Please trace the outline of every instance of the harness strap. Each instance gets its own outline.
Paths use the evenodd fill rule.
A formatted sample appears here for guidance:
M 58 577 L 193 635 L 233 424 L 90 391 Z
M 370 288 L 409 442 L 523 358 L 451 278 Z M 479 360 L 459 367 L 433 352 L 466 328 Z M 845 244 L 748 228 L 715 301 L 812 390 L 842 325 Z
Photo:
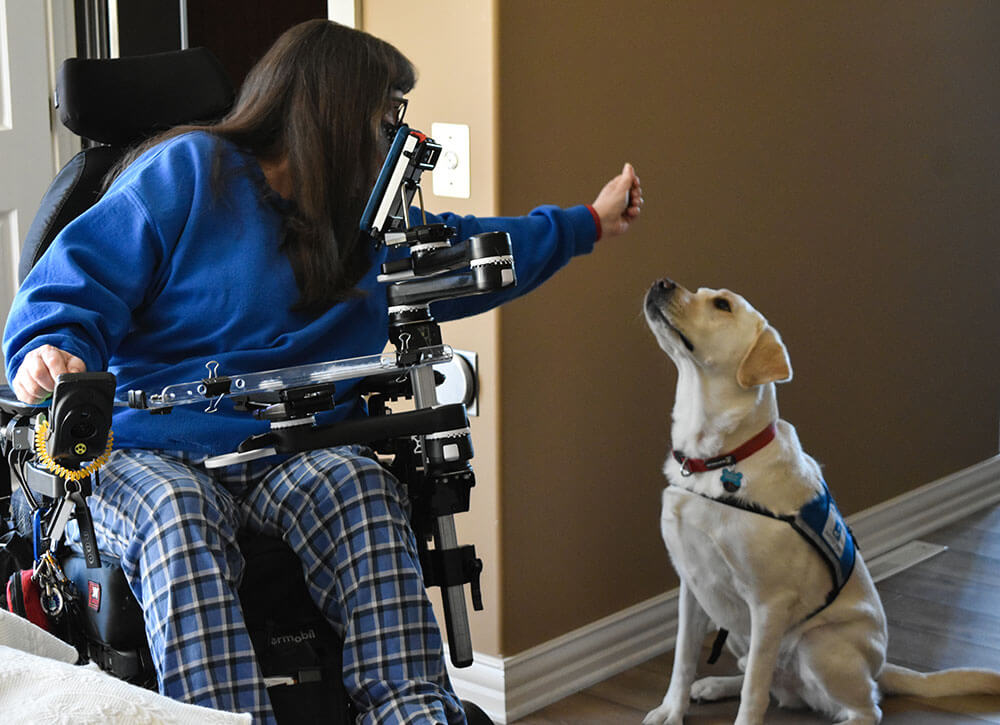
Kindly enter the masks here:
M 712 647 L 710 654 L 707 660 L 707 664 L 714 665 L 718 660 L 721 655 L 724 645 L 728 637 L 729 633 L 728 629 L 720 628 L 714 641 Z

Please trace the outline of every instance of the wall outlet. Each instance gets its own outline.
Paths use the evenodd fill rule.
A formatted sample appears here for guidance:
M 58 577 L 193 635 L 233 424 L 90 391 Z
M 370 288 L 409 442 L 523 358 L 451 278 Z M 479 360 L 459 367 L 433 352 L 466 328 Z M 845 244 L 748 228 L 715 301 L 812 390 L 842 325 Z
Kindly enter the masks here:
M 444 375 L 444 382 L 438 386 L 436 390 L 438 404 L 464 403 L 469 416 L 478 416 L 478 353 L 453 348 L 454 355 L 451 361 L 432 366 Z
M 469 126 L 465 124 L 432 123 L 431 137 L 443 147 L 436 166 L 433 171 L 433 192 L 435 196 L 469 199 L 470 195 L 470 145 Z

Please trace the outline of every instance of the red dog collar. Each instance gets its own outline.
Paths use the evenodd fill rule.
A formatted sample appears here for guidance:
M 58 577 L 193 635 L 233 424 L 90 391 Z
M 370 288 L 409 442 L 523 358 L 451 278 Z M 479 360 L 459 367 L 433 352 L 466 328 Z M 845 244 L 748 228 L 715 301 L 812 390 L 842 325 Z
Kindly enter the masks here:
M 774 439 L 776 432 L 776 423 L 772 422 L 769 426 L 745 443 L 727 454 L 706 459 L 698 459 L 690 458 L 676 450 L 672 451 L 673 458 L 681 465 L 681 473 L 684 477 L 695 473 L 702 473 L 733 465 L 737 462 L 746 458 L 761 449 Z

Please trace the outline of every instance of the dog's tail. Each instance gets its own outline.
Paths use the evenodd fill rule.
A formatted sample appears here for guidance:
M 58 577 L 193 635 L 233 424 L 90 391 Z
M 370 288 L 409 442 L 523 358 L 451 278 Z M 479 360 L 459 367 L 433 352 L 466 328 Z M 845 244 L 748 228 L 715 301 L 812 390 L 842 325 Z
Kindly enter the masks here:
M 922 673 L 899 666 L 887 663 L 877 679 L 880 691 L 886 695 L 904 695 L 928 697 L 980 694 L 1000 694 L 1000 672 L 982 669 L 964 668 L 949 669 L 926 673 Z

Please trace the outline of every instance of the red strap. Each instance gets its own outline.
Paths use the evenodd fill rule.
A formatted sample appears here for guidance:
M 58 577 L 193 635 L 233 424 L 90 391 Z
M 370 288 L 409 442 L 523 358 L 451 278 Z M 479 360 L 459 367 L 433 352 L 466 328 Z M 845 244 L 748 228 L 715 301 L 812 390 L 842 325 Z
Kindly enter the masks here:
M 697 459 L 689 458 L 675 449 L 672 453 L 674 458 L 681 466 L 682 473 L 686 475 L 693 473 L 703 473 L 731 465 L 750 456 L 761 449 L 773 440 L 776 434 L 776 423 L 772 422 L 769 426 L 742 445 L 726 454 L 706 459 Z

